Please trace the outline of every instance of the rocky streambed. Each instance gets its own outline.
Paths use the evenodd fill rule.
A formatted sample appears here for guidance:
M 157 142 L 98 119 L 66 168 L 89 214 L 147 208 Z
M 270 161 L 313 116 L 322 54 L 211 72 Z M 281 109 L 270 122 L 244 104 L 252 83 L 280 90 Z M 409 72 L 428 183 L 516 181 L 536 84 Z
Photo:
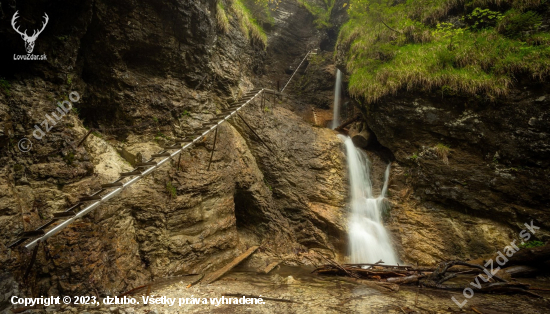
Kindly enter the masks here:
M 320 276 L 310 274 L 313 268 L 283 266 L 268 274 L 261 274 L 247 268 L 240 268 L 213 283 L 206 285 L 199 284 L 188 287 L 199 275 L 166 279 L 135 291 L 126 296 L 137 299 L 140 305 L 116 305 L 96 307 L 60 307 L 54 311 L 61 314 L 77 313 L 119 313 L 123 314 L 138 313 L 156 314 L 171 313 L 346 313 L 474 313 L 472 308 L 482 313 L 547 313 L 550 309 L 548 301 L 517 296 L 477 294 L 461 309 L 452 301 L 452 297 L 463 300 L 462 293 L 407 286 L 401 286 L 398 291 L 392 291 L 367 283 L 359 283 L 342 277 Z M 179 306 L 177 300 L 195 298 L 219 298 L 230 293 L 232 299 L 238 295 L 265 297 L 265 304 L 249 305 L 221 304 L 217 306 L 210 304 L 184 304 Z M 175 305 L 155 304 L 143 305 L 143 298 L 148 296 L 154 298 L 176 298 Z M 546 288 L 550 287 L 549 281 L 539 281 L 538 285 Z M 550 296 L 550 292 L 543 292 L 543 295 Z

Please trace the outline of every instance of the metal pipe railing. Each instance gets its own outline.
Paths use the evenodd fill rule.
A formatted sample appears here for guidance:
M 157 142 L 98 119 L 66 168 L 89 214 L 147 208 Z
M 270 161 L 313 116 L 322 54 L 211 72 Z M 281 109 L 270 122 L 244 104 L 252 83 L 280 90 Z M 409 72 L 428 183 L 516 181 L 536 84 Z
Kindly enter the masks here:
M 114 197 L 130 186 L 154 171 L 167 162 L 183 152 L 186 149 L 190 147 L 209 133 L 217 128 L 221 124 L 235 115 L 259 95 L 266 90 L 262 88 L 251 98 L 230 113 L 224 118 L 222 119 L 192 141 L 160 161 L 155 165 L 153 165 L 145 170 L 140 174 L 131 179 L 120 187 L 118 187 L 90 205 L 81 210 L 72 217 L 68 219 L 46 232 L 41 236 L 32 240 L 32 241 L 25 245 L 25 248 L 30 249 L 34 247 L 40 242 L 45 240 L 59 233 L 77 219 L 82 217 L 108 200 Z M 16 243 L 22 239 L 15 241 Z
M 308 52 L 299 65 L 293 73 L 290 78 L 281 90 L 281 94 L 288 85 L 291 81 L 294 76 L 303 63 L 307 58 L 311 52 L 312 51 L 308 51 Z

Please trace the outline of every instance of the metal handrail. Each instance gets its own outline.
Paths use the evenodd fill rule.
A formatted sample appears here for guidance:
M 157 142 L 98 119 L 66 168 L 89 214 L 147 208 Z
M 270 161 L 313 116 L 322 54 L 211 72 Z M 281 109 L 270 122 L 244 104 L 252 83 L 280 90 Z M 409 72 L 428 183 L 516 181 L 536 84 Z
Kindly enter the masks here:
M 162 160 L 148 168 L 121 186 L 112 191 L 78 212 L 72 217 L 68 219 L 46 232 L 44 234 L 25 245 L 25 248 L 30 249 L 34 247 L 40 242 L 45 240 L 55 235 L 60 232 L 66 227 L 79 218 L 82 217 L 103 203 L 117 195 L 127 188 L 154 171 L 167 162 L 183 152 L 183 151 L 202 139 L 209 133 L 217 128 L 221 124 L 235 115 L 259 95 L 265 91 L 262 87 L 256 94 L 215 124 L 192 141 Z M 18 239 L 10 247 L 21 243 L 26 239 Z
M 290 78 L 285 85 L 281 90 L 281 94 L 288 85 L 291 81 L 294 76 L 297 72 L 298 70 L 306 59 L 310 54 L 313 51 L 308 51 L 308 52 L 303 59 L 299 65 L 291 76 Z

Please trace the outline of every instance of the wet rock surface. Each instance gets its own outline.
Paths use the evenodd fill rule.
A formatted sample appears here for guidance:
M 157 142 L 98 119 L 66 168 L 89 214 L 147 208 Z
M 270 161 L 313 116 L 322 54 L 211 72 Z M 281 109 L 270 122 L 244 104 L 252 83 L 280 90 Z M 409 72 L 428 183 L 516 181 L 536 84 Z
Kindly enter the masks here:
M 212 271 L 236 256 L 243 245 L 266 243 L 273 252 L 287 253 L 303 247 L 316 247 L 341 255 L 345 233 L 345 219 L 344 157 L 340 149 L 341 143 L 332 131 L 325 129 L 313 129 L 289 111 L 266 102 L 269 112 L 255 104 L 241 113 L 263 139 L 276 153 L 272 154 L 242 122 L 235 122 L 236 129 L 227 122 L 220 127 L 211 168 L 207 170 L 213 142 L 213 134 L 193 149 L 183 154 L 178 166 L 176 161 L 158 170 L 49 241 L 39 253 L 32 285 L 37 289 L 52 295 L 84 293 L 93 289 L 109 294 L 143 284 L 153 279 L 180 274 Z M 96 190 L 100 183 L 114 180 L 120 171 L 131 171 L 131 165 L 118 154 L 117 150 L 100 138 L 92 135 L 81 149 L 90 153 L 95 175 L 58 188 L 55 184 L 45 184 L 31 177 L 31 185 L 41 184 L 44 188 L 37 190 L 25 185 L 16 185 L 14 192 L 6 194 L 1 203 L 9 209 L 17 205 L 8 203 L 16 199 L 24 200 L 23 209 L 29 215 L 28 222 L 15 211 L 6 213 L 4 219 L 15 227 L 11 237 L 24 228 L 37 227 L 54 212 L 60 211 L 76 201 L 75 195 Z M 130 154 L 139 152 L 144 160 L 160 149 L 159 143 L 147 142 L 141 137 L 130 137 L 124 148 Z M 23 265 L 30 257 L 5 252 L 6 265 Z M 49 205 L 40 212 L 33 208 L 31 203 L 42 195 L 48 195 Z M 81 135 L 85 133 L 84 128 L 77 128 Z M 280 136 L 281 131 L 286 133 L 284 140 Z
M 244 35 L 233 17 L 227 34 L 216 28 L 216 2 L 179 0 L 155 2 L 127 1 L 60 2 L 67 8 L 51 10 L 48 5 L 17 4 L 22 13 L 47 11 L 52 19 L 36 50 L 49 56 L 48 63 L 7 63 L 3 73 L 10 82 L 9 89 L 0 90 L 0 223 L 2 227 L 0 251 L 1 307 L 5 308 L 10 295 L 113 295 L 162 278 L 190 273 L 205 273 L 216 270 L 252 245 L 262 245 L 263 252 L 243 263 L 261 268 L 281 259 L 292 265 L 311 263 L 298 255 L 313 249 L 341 260 L 345 258 L 347 235 L 346 228 L 347 174 L 341 142 L 333 131 L 321 127 L 331 120 L 335 69 L 330 51 L 332 30 L 319 31 L 312 26 L 313 17 L 294 1 L 284 1 L 274 17 L 267 50 Z M 365 123 L 356 123 L 349 132 L 358 146 L 367 148 L 373 164 L 375 194 L 379 192 L 386 163 L 393 162 L 388 198 L 392 205 L 385 219 L 403 262 L 433 265 L 443 259 L 472 259 L 506 247 L 529 220 L 542 227 L 536 239 L 548 240 L 548 104 L 547 85 L 533 86 L 523 82 L 513 95 L 496 103 L 426 94 L 400 94 L 370 107 Z M 334 278 L 311 278 L 301 273 L 283 272 L 262 276 L 252 273 L 235 273 L 214 284 L 186 289 L 187 281 L 158 289 L 157 295 L 186 296 L 190 294 L 217 296 L 230 291 L 294 299 L 302 303 L 272 303 L 259 312 L 346 312 L 399 313 L 408 308 L 446 313 L 455 311 L 448 292 L 422 292 L 416 301 L 416 291 L 406 287 L 393 296 Z M 26 281 L 22 279 L 32 253 L 5 247 L 19 232 L 36 228 L 53 215 L 95 190 L 164 146 L 200 127 L 229 102 L 254 87 L 282 87 L 308 50 L 319 47 L 321 51 L 305 63 L 287 92 L 293 97 L 268 96 L 240 113 L 260 137 L 251 132 L 242 120 L 235 118 L 220 127 L 212 164 L 208 170 L 213 142 L 213 133 L 187 152 L 45 243 Z M 75 89 L 83 98 L 26 154 L 17 150 L 17 139 L 27 136 Z M 536 314 L 547 305 L 515 297 L 483 296 L 475 303 L 490 309 L 524 309 Z M 88 310 L 88 312 L 155 313 L 175 310 L 162 308 L 105 308 Z M 23 46 L 18 35 L 0 29 L 0 39 L 11 47 Z M 343 5 L 338 0 L 333 26 L 344 22 Z M 6 24 L 16 8 L 3 6 L 0 20 Z M 80 147 L 75 146 L 87 132 L 87 127 L 96 129 Z M 352 101 L 343 100 L 349 118 L 354 114 Z M 242 306 L 210 310 L 242 313 Z M 75 313 L 82 309 L 64 308 L 52 312 Z M 40 18 L 30 14 L 27 23 Z M 204 311 L 202 307 L 185 310 Z
M 192 133 L 222 108 L 251 88 L 269 85 L 265 78 L 258 80 L 255 75 L 262 72 L 266 56 L 285 52 L 286 48 L 274 43 L 296 42 L 291 51 L 300 56 L 317 31 L 291 23 L 306 9 L 290 3 L 274 25 L 285 32 L 274 32 L 272 50 L 264 51 L 262 46 L 246 38 L 234 17 L 230 17 L 230 28 L 226 34 L 216 28 L 216 1 L 167 1 L 152 4 L 146 1 L 100 1 L 68 6 L 73 10 L 65 24 L 51 22 L 36 49 L 48 55 L 48 61 L 31 68 L 8 64 L 6 75 L 10 83 L 9 90 L 0 92 L 2 160 L 0 202 L 2 227 L 0 257 L 5 275 L 21 283 L 31 256 L 23 250 L 11 250 L 6 247 L 19 233 L 40 226 L 56 212 L 64 210 L 79 198 L 98 190 L 101 184 L 115 180 L 120 172 L 131 170 L 134 162 L 148 158 L 163 146 Z M 213 134 L 177 160 L 155 172 L 48 241 L 37 253 L 37 260 L 22 289 L 7 288 L 6 295 L 19 294 L 75 295 L 94 291 L 100 294 L 117 293 L 166 276 L 215 270 L 253 243 L 264 244 L 277 254 L 289 254 L 315 246 L 332 255 L 341 254 L 345 230 L 344 158 L 337 137 L 330 130 L 314 129 L 287 109 L 294 106 L 291 102 L 271 98 L 264 107 L 257 105 L 242 114 L 277 154 L 267 151 L 242 122 L 232 121 L 221 126 L 210 171 L 208 165 L 213 145 Z M 62 118 L 42 140 L 33 142 L 33 149 L 24 155 L 16 147 L 18 138 L 32 136 L 32 131 L 72 90 L 83 96 L 71 112 Z M 47 11 L 52 21 L 67 17 L 64 10 L 36 6 L 36 12 Z M 0 31 L 0 36 L 15 46 L 21 39 Z M 96 128 L 81 146 L 75 146 L 87 132 L 87 128 Z M 2 17 L 5 22 L 15 11 L 10 6 Z M 30 4 L 18 7 L 21 13 L 30 12 Z
M 525 229 L 524 224 L 532 222 L 541 228 L 534 237 L 545 242 L 548 236 L 548 210 L 550 203 L 547 192 L 549 179 L 547 141 L 549 135 L 548 114 L 548 104 L 544 101 L 536 101 L 547 94 L 548 85 L 518 87 L 508 98 L 491 103 L 453 97 L 443 98 L 426 94 L 401 94 L 370 106 L 367 117 L 368 125 L 381 145 L 388 148 L 395 158 L 390 197 L 394 205 L 391 214 L 390 225 L 403 259 L 415 263 L 433 263 L 444 257 L 468 259 L 493 250 L 501 250 L 514 239 L 518 239 L 520 230 Z
M 99 313 L 202 313 L 206 312 L 237 313 L 249 312 L 258 313 L 414 313 L 463 313 L 473 308 L 484 313 L 546 313 L 549 308 L 548 302 L 540 299 L 528 299 L 524 297 L 481 294 L 475 294 L 461 310 L 450 298 L 454 297 L 462 302 L 464 298 L 460 292 L 450 292 L 412 287 L 402 287 L 398 292 L 390 292 L 335 277 L 310 275 L 308 269 L 284 268 L 269 275 L 257 274 L 252 271 L 236 271 L 209 285 L 197 285 L 187 288 L 188 283 L 193 282 L 194 278 L 176 278 L 152 286 L 149 297 L 159 297 L 176 298 L 176 302 L 173 306 L 165 305 L 125 305 L 94 307 L 62 307 L 57 310 L 58 313 L 66 314 L 84 310 L 94 314 Z M 227 293 L 286 300 L 287 302 L 264 300 L 265 304 L 249 305 L 235 305 L 185 304 L 178 306 L 179 298 L 206 298 L 210 304 L 210 298 L 220 298 Z M 143 297 L 147 295 L 145 291 L 139 291 L 129 296 L 143 304 Z

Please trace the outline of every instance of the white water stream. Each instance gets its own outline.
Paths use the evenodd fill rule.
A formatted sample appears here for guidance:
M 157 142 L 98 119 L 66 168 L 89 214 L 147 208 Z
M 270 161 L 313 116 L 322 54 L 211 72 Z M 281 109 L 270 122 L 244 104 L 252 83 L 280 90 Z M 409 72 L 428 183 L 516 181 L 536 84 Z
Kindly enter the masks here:
M 351 263 L 375 263 L 381 260 L 387 265 L 395 265 L 399 262 L 395 252 L 392 246 L 390 237 L 382 222 L 382 214 L 387 205 L 384 200 L 388 187 L 390 168 L 389 163 L 386 169 L 384 179 L 384 184 L 380 195 L 376 197 L 373 194 L 370 176 L 370 162 L 366 153 L 361 150 L 356 148 L 350 137 L 339 135 L 345 142 L 350 180 L 351 198 L 351 211 L 349 219 L 349 243 Z
M 341 94 L 342 76 L 342 72 L 338 69 L 337 69 L 335 86 L 334 95 L 333 116 L 332 125 L 331 124 L 331 129 L 333 129 L 337 128 L 340 124 L 340 110 Z

